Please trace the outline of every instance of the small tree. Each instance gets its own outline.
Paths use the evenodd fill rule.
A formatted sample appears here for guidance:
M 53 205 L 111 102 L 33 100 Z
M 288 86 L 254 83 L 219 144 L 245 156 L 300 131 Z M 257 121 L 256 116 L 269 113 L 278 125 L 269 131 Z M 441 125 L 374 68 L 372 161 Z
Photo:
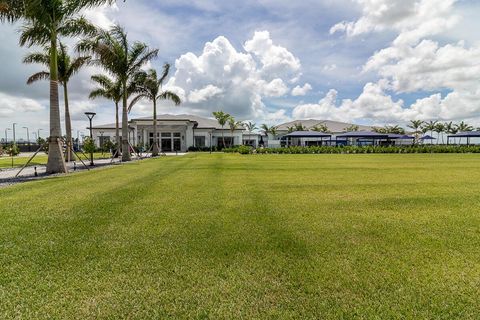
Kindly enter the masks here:
M 224 127 L 230 119 L 231 115 L 222 111 L 217 111 L 212 113 L 213 115 L 221 126 L 222 128 L 222 135 L 223 147 L 225 147 L 224 131 Z
M 230 117 L 228 121 L 228 123 L 230 130 L 232 139 L 230 145 L 231 148 L 233 146 L 234 138 L 234 134 L 235 130 L 236 130 L 242 126 L 242 122 L 240 121 L 235 121 L 234 117 Z

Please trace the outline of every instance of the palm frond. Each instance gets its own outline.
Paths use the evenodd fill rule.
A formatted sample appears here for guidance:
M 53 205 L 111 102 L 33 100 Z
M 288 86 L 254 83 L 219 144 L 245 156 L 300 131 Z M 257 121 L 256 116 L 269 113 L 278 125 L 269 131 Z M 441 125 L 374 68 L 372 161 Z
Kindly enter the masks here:
M 58 29 L 58 34 L 65 37 L 76 37 L 81 35 L 86 36 L 93 36 L 96 34 L 97 30 L 94 25 L 89 22 L 85 17 L 81 16 L 79 17 L 71 18 L 64 21 L 64 22 Z
M 31 53 L 25 56 L 23 60 L 23 63 L 27 64 L 31 64 L 35 63 L 37 64 L 41 64 L 48 67 L 50 64 L 50 57 L 48 53 L 48 51 L 44 52 L 37 52 Z
M 169 100 L 174 102 L 177 106 L 181 104 L 181 100 L 179 96 L 175 93 L 167 90 L 168 91 L 164 91 L 156 98 L 159 100 Z
M 169 63 L 165 63 L 163 66 L 163 68 L 162 75 L 158 81 L 158 85 L 161 86 L 163 85 L 163 83 L 168 76 L 170 68 L 170 64 Z
M 148 99 L 148 97 L 143 94 L 138 94 L 140 95 L 135 96 L 131 101 L 128 107 L 128 112 L 130 113 L 133 108 L 137 103 L 143 99 Z
M 50 31 L 45 26 L 35 22 L 32 24 L 25 24 L 21 27 L 20 32 L 19 42 L 21 46 L 25 46 L 30 47 L 34 45 L 47 45 L 50 41 Z
M 50 73 L 45 71 L 41 71 L 41 72 L 36 73 L 31 76 L 27 79 L 27 84 L 29 85 L 35 82 L 42 80 L 48 80 L 50 77 Z

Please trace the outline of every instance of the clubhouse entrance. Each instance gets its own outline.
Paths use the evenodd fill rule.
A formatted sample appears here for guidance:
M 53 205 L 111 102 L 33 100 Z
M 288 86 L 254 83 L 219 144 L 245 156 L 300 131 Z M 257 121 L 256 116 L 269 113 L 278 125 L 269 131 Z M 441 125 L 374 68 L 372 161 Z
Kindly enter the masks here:
M 161 133 L 156 133 L 158 134 L 160 149 L 163 152 L 170 152 L 181 151 L 181 133 L 179 132 L 159 132 Z M 149 144 L 152 145 L 153 143 L 153 134 L 152 132 L 148 135 L 150 135 Z

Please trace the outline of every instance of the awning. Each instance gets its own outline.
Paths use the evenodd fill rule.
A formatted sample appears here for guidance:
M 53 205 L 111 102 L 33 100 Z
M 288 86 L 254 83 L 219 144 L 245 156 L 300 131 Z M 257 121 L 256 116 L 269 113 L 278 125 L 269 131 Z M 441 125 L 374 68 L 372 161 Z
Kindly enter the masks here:
M 312 131 L 295 131 L 284 136 L 284 137 L 293 138 L 330 138 L 331 136 L 330 134 L 322 132 Z
M 462 132 L 452 135 L 447 136 L 450 138 L 461 138 L 465 137 L 469 138 L 476 137 L 480 137 L 480 131 L 472 131 L 468 132 Z
M 380 133 L 367 131 L 355 131 L 353 132 L 349 132 L 337 135 L 337 139 L 340 138 L 346 138 L 344 139 L 351 138 L 356 138 L 377 139 L 389 139 L 389 135 L 387 134 Z

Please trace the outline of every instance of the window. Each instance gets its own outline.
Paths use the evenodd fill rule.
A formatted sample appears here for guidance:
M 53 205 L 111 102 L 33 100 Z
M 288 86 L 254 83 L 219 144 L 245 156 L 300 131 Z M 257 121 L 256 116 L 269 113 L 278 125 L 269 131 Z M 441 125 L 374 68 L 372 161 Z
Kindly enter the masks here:
M 162 138 L 170 138 L 172 134 L 169 132 L 162 132 L 161 135 Z
M 181 133 L 180 132 L 177 132 L 173 133 L 173 136 L 177 138 L 180 138 L 181 137 Z
M 207 146 L 206 145 L 206 140 L 205 136 L 195 136 L 195 147 L 199 148 Z

